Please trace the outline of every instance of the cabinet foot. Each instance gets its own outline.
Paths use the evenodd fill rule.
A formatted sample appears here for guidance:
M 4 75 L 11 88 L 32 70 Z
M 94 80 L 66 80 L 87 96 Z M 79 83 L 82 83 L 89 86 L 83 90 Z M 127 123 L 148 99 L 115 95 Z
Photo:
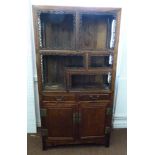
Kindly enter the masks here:
M 105 139 L 105 147 L 109 147 L 110 145 L 110 134 L 106 134 Z
M 42 137 L 42 149 L 43 151 L 47 150 L 46 139 L 45 141 L 46 137 Z

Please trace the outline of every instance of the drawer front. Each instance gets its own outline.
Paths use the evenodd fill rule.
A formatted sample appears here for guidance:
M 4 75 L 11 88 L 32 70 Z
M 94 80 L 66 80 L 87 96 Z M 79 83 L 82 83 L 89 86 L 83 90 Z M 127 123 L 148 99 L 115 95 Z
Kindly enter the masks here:
M 41 104 L 41 108 L 51 108 L 56 106 L 61 108 L 63 105 L 63 107 L 71 105 L 76 105 L 76 102 L 74 101 L 42 101 Z
M 57 102 L 64 101 L 74 101 L 75 100 L 75 96 L 65 95 L 56 95 L 52 96 L 43 96 L 43 101 L 59 101 Z
M 111 94 L 85 94 L 83 95 L 79 95 L 78 98 L 79 101 L 88 101 L 101 100 L 110 100 L 111 98 Z

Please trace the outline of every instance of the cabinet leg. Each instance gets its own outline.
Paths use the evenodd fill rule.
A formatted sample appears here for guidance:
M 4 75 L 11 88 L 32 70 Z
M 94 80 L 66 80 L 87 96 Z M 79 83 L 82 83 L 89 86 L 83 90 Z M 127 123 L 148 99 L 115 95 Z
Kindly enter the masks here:
M 105 139 L 105 147 L 109 147 L 110 145 L 110 134 L 106 134 Z
M 46 139 L 46 137 L 44 136 L 42 136 L 42 149 L 43 151 L 47 150 Z

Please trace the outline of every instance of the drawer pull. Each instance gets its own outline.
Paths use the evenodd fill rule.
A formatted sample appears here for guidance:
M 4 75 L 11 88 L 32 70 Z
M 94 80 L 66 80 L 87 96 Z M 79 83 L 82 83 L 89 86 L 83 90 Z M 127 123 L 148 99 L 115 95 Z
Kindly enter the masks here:
M 97 96 L 90 95 L 89 97 L 93 100 L 95 100 L 99 99 L 99 98 L 98 94 Z
M 64 100 L 64 96 L 58 96 L 60 97 L 56 97 L 56 101 L 63 101 Z

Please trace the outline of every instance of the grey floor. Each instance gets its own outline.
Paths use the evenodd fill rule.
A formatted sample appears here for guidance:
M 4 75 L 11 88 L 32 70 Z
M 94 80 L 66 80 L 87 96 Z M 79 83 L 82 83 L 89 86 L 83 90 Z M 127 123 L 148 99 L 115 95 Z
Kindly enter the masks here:
M 104 146 L 92 145 L 74 145 L 76 146 L 71 145 L 55 147 L 56 148 L 51 148 L 46 151 L 42 151 L 41 140 L 41 139 L 39 135 L 31 135 L 29 134 L 27 138 L 27 155 L 127 155 L 127 130 L 125 129 L 116 129 L 112 131 L 110 146 L 109 148 L 105 148 Z

